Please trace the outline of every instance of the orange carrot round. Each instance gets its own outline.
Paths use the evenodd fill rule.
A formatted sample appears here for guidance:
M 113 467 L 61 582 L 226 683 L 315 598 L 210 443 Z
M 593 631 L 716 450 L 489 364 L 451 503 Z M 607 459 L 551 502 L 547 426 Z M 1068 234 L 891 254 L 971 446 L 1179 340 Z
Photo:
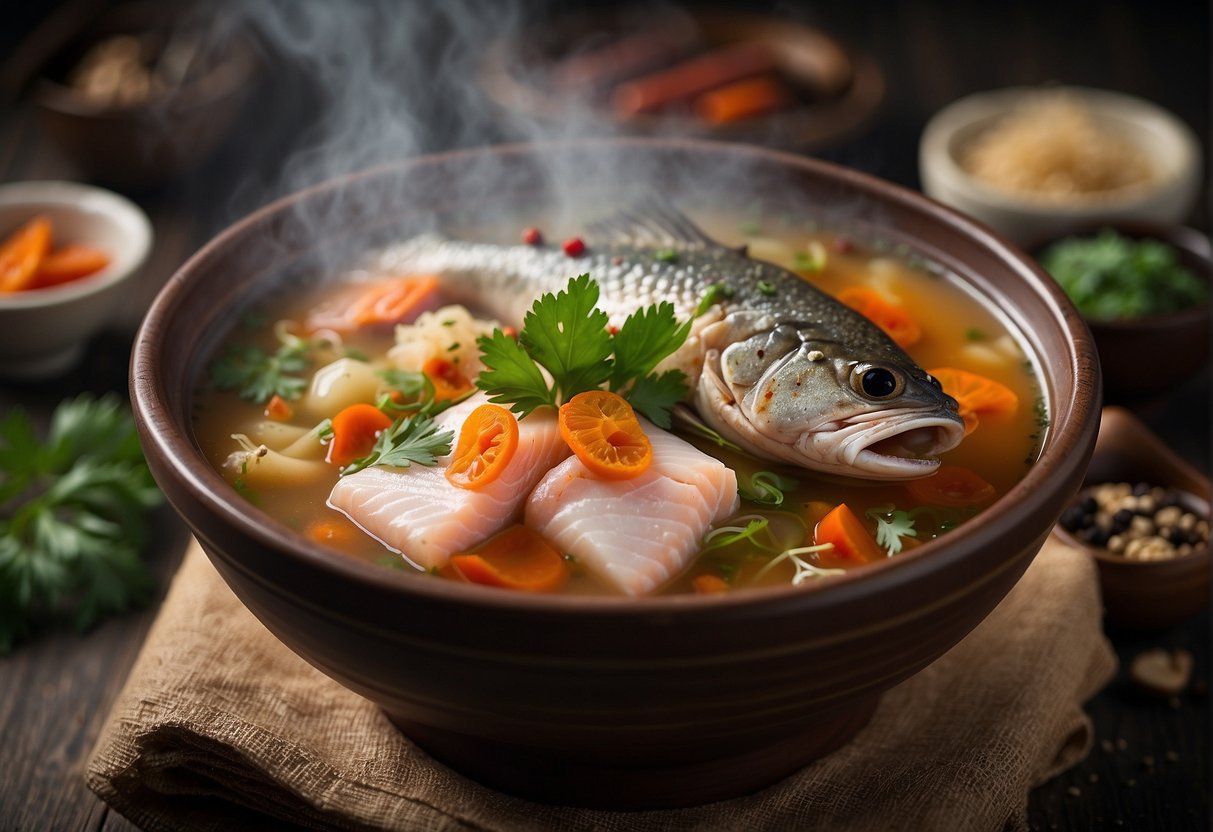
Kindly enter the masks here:
M 617 394 L 600 390 L 579 393 L 559 408 L 559 425 L 562 437 L 587 469 L 603 479 L 628 479 L 642 474 L 652 462 L 652 447 L 629 403 Z
M 843 289 L 837 296 L 838 300 L 867 318 L 879 327 L 903 349 L 916 343 L 921 339 L 921 329 L 918 323 L 901 307 L 889 302 L 876 291 L 868 287 L 852 286 Z
M 20 291 L 29 288 L 40 265 L 51 247 L 52 227 L 48 217 L 38 216 L 28 222 L 8 237 L 0 246 L 0 293 Z
M 478 552 L 452 555 L 448 564 L 458 576 L 469 582 L 533 592 L 550 592 L 559 589 L 567 580 L 570 568 L 564 557 L 537 533 L 521 525 L 512 525 L 480 545 Z
M 485 404 L 474 409 L 463 424 L 450 462 L 445 472 L 446 479 L 457 487 L 475 490 L 483 487 L 497 479 L 513 457 L 517 449 L 519 437 L 518 422 L 512 413 L 499 405 Z
M 993 501 L 997 495 L 995 488 L 975 473 L 965 468 L 957 466 L 944 465 L 930 476 L 906 483 L 905 488 L 915 499 L 926 505 L 957 507 L 971 507 L 980 506 Z
M 818 555 L 824 565 L 855 565 L 884 559 L 885 554 L 862 522 L 845 503 L 841 503 L 818 522 L 814 531 L 814 545 L 833 543 L 833 549 Z
M 441 357 L 432 357 L 423 364 L 422 371 L 431 381 L 435 389 L 435 400 L 442 401 L 458 399 L 465 395 L 473 389 L 473 385 L 463 374 L 453 362 Z
M 697 594 L 717 594 L 727 592 L 730 588 L 728 583 L 722 578 L 713 574 L 701 574 L 692 579 L 692 586 Z
M 371 404 L 360 403 L 349 406 L 338 413 L 332 419 L 332 437 L 327 450 L 326 461 L 334 465 L 343 467 L 356 460 L 366 456 L 371 452 L 380 433 L 390 427 L 394 420 Z
M 1014 413 L 1018 407 L 1018 397 L 1013 391 L 999 382 L 969 371 L 948 367 L 941 367 L 927 371 L 939 381 L 945 393 L 956 399 L 960 407 L 959 414 L 966 423 L 966 435 L 976 429 L 981 414 Z
M 263 413 L 269 419 L 280 422 L 286 422 L 293 418 L 294 414 L 294 410 L 289 403 L 278 394 L 274 394 L 267 403 Z
M 105 269 L 110 263 L 110 256 L 102 250 L 80 244 L 69 244 L 44 256 L 30 282 L 29 288 L 45 288 L 59 285 L 88 277 Z

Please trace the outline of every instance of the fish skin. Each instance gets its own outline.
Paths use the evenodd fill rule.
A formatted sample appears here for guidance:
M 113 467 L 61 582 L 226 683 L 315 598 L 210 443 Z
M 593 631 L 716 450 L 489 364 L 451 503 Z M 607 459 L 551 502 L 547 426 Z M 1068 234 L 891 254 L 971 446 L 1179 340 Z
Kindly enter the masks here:
M 381 269 L 439 272 L 448 278 L 443 289 L 456 299 L 517 326 L 540 294 L 564 289 L 570 277 L 588 272 L 601 288 L 598 305 L 616 327 L 638 309 L 664 300 L 672 303 L 678 316 L 691 319 L 709 287 L 721 283 L 733 291 L 697 318 L 684 345 L 659 365 L 658 370 L 678 369 L 687 374 L 693 406 L 712 428 L 755 455 L 837 475 L 880 480 L 908 480 L 928 475 L 938 468 L 936 455 L 955 446 L 965 435 L 956 402 L 880 328 L 794 273 L 713 242 L 697 232 L 688 239 L 665 239 L 662 248 L 674 251 L 674 257 L 657 257 L 659 248 L 612 242 L 592 244 L 577 258 L 547 246 L 505 246 L 424 235 L 385 250 L 378 264 Z M 863 375 L 870 369 L 890 372 L 898 383 L 897 396 L 875 401 L 864 392 Z M 897 443 L 897 436 L 916 446 L 873 451 L 876 442 Z
M 519 422 L 519 443 L 513 457 L 496 480 L 475 490 L 454 487 L 444 476 L 450 455 L 439 457 L 434 466 L 414 465 L 407 468 L 369 467 L 341 478 L 331 490 L 328 505 L 344 514 L 367 533 L 426 571 L 445 566 L 451 554 L 466 550 L 518 519 L 525 500 L 537 481 L 571 452 L 560 435 L 555 413 L 536 412 Z M 442 427 L 457 433 L 470 412 L 488 399 L 480 393 L 440 414 L 435 420 Z
M 641 420 L 654 451 L 651 466 L 639 476 L 624 480 L 600 480 L 575 456 L 567 458 L 539 481 L 525 506 L 525 524 L 571 555 L 585 570 L 631 597 L 650 593 L 683 571 L 700 550 L 702 538 L 709 528 L 735 513 L 739 504 L 735 471 L 677 437 Z

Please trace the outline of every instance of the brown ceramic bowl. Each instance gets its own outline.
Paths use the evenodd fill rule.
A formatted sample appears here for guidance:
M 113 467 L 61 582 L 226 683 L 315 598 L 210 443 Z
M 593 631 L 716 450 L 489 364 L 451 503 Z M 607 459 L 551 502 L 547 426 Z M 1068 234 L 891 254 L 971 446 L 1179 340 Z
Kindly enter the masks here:
M 1210 357 L 1210 304 L 1205 304 L 1177 312 L 1116 320 L 1087 320 L 1098 348 L 1108 398 L 1129 399 L 1163 394 L 1199 373 Z M 1112 222 L 1072 227 L 1028 248 L 1038 258 L 1052 244 L 1071 237 L 1091 237 L 1106 227 L 1132 239 L 1155 239 L 1172 246 L 1177 253 L 1177 261 L 1207 282 L 1213 282 L 1213 258 L 1208 237 L 1194 229 L 1178 225 L 1164 225 L 1136 222 Z M 1166 361 L 1159 361 L 1157 356 L 1166 356 Z
M 163 4 L 135 3 L 117 6 L 56 49 L 31 90 L 40 123 L 51 140 L 93 180 L 121 188 L 152 186 L 185 174 L 209 158 L 231 131 L 249 94 L 255 73 L 255 61 L 251 45 L 241 36 L 232 37 L 219 46 L 205 43 L 202 35 L 193 36 Z M 164 45 L 176 41 L 196 50 L 184 82 L 134 103 L 120 104 L 91 98 L 69 84 L 70 74 L 91 47 L 109 38 L 126 35 L 147 38 Z
M 755 148 L 704 142 L 630 140 L 479 149 L 427 157 L 320 185 L 267 207 L 226 231 L 199 252 L 171 279 L 146 318 L 133 354 L 132 387 L 136 417 L 152 471 L 234 592 L 282 641 L 336 680 L 379 704 L 412 740 L 452 768 L 505 791 L 563 804 L 632 808 L 686 805 L 734 796 L 765 786 L 846 742 L 868 721 L 882 692 L 927 666 L 981 622 L 1023 573 L 1081 480 L 1097 429 L 1100 386 L 1095 350 L 1086 329 L 1059 289 L 1015 249 L 965 217 L 899 187 L 824 162 Z M 837 210 L 837 220 L 859 238 L 877 238 L 942 266 L 1000 309 L 1040 361 L 1040 380 L 1052 409 L 1041 455 L 1026 477 L 973 522 L 895 559 L 863 567 L 827 585 L 762 589 L 721 596 L 601 597 L 537 596 L 445 581 L 422 580 L 340 556 L 263 514 L 237 495 L 201 454 L 191 426 L 195 384 L 210 355 L 246 306 L 270 289 L 338 264 L 384 240 L 399 238 L 443 212 L 496 207 L 527 213 L 561 183 L 572 185 L 561 205 L 600 210 L 618 198 L 663 191 L 686 205 L 744 205 L 755 195 Z
M 1055 533 L 1065 541 L 1088 551 L 1097 563 L 1105 612 L 1109 624 L 1126 629 L 1159 629 L 1180 623 L 1203 609 L 1210 601 L 1210 577 L 1213 566 L 1213 551 L 1208 546 L 1173 560 L 1144 562 L 1127 560 L 1100 547 L 1087 546 L 1075 539 L 1059 526 Z M 1104 409 L 1094 454 L 1083 482 L 1084 488 L 1107 482 L 1147 483 L 1173 489 L 1188 496 L 1185 507 L 1208 518 L 1210 501 L 1210 480 L 1178 456 L 1129 411 L 1119 407 L 1108 407 Z

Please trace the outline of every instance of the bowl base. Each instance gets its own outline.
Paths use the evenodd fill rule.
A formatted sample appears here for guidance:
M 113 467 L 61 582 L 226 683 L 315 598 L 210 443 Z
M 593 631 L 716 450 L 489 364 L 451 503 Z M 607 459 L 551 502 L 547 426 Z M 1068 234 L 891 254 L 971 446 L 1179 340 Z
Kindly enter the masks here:
M 638 762 L 630 765 L 571 759 L 569 754 L 479 738 L 416 723 L 389 713 L 388 718 L 414 743 L 440 762 L 483 785 L 519 797 L 547 804 L 624 811 L 683 808 L 743 796 L 775 783 L 846 744 L 870 721 L 880 696 L 874 696 L 815 722 L 811 730 L 783 732 L 776 741 L 725 756 L 682 763 L 644 764 L 642 751 Z

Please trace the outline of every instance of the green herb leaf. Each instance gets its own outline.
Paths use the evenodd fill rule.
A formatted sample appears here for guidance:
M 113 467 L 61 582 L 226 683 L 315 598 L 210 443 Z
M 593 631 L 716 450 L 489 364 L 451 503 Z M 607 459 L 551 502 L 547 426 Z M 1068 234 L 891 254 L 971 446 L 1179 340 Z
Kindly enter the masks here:
M 587 273 L 571 280 L 566 290 L 541 296 L 524 318 L 524 325 L 519 334 L 519 342 L 534 361 L 547 369 L 553 378 L 559 401 L 566 401 L 577 393 L 599 388 L 610 376 L 612 347 L 607 314 L 596 308 L 600 290 Z
M 917 537 L 918 533 L 915 528 L 915 521 L 912 517 L 913 513 L 900 510 L 895 510 L 890 507 L 878 507 L 864 512 L 876 521 L 876 542 L 885 548 L 889 557 L 898 554 L 903 548 L 902 537 Z
M 401 416 L 378 436 L 370 454 L 342 468 L 340 474 L 344 476 L 371 466 L 407 468 L 414 463 L 426 466 L 434 466 L 437 457 L 450 453 L 454 432 L 442 429 L 427 415 Z
M 61 403 L 53 415 L 46 443 L 42 443 L 24 411 L 12 410 L 0 425 L 0 655 L 9 652 L 40 612 L 71 615 L 79 629 L 88 628 L 103 616 L 145 602 L 153 584 L 139 557 L 145 533 L 144 514 L 161 500 L 144 462 L 129 414 L 115 395 L 97 399 L 84 395 Z
M 765 296 L 774 296 L 777 292 L 776 286 L 771 281 L 761 280 L 756 285 L 756 287 L 761 294 Z
M 736 291 L 731 287 L 722 283 L 715 283 L 708 286 L 703 295 L 694 313 L 694 317 L 699 317 L 714 305 L 718 303 L 722 300 L 732 298 Z
M 797 480 L 769 471 L 758 471 L 751 475 L 749 482 L 739 481 L 738 493 L 743 498 L 753 502 L 765 505 L 780 506 L 784 501 L 786 492 L 796 488 L 800 484 Z
M 828 260 L 828 253 L 824 245 L 819 241 L 813 241 L 808 244 L 806 251 L 797 251 L 794 255 L 795 269 L 800 272 L 817 273 L 824 269 Z
M 310 345 L 304 339 L 290 338 L 282 343 L 272 355 L 254 345 L 232 345 L 210 366 L 211 379 L 219 390 L 237 390 L 240 397 L 258 404 L 265 404 L 274 394 L 289 400 L 299 399 L 307 388 L 307 380 L 292 374 L 304 372 L 311 366 Z
M 671 409 L 686 397 L 687 391 L 686 376 L 681 370 L 670 370 L 659 375 L 650 374 L 636 380 L 626 392 L 626 396 L 633 409 L 660 428 L 669 429 L 671 425 Z
M 690 331 L 692 322 L 688 320 L 679 325 L 674 306 L 668 302 L 662 302 L 630 314 L 613 338 L 614 362 L 610 379 L 610 389 L 617 392 L 629 381 L 650 374 L 659 362 L 677 350 L 685 341 Z
M 520 343 L 497 328 L 488 336 L 479 336 L 477 343 L 482 352 L 481 359 L 487 369 L 481 372 L 476 381 L 476 386 L 490 395 L 489 401 L 498 404 L 507 404 L 521 419 L 540 406 L 557 406 L 555 391 L 550 387 L 533 360 Z
M 658 249 L 654 254 L 654 258 L 659 262 L 676 262 L 679 256 L 677 250 L 670 248 Z

